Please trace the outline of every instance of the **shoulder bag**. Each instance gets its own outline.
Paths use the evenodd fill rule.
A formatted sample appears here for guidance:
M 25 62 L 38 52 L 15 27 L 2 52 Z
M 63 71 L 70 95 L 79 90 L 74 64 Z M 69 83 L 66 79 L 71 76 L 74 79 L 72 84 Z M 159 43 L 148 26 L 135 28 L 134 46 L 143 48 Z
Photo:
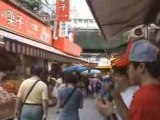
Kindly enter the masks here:
M 72 96 L 76 90 L 78 88 L 75 87 L 67 97 L 63 103 L 62 102 L 61 108 L 63 108 Z

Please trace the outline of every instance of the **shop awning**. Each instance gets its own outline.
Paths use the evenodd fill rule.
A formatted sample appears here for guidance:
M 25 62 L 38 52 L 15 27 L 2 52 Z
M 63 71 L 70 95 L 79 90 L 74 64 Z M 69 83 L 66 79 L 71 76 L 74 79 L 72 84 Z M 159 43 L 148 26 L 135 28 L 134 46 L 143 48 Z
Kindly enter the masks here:
M 108 40 L 113 37 L 117 37 L 122 33 L 129 30 L 134 27 L 141 24 L 148 24 L 152 23 L 159 24 L 160 22 L 160 13 L 160 0 L 116 0 L 86 0 L 92 12 L 92 13 L 96 20 L 105 38 Z
M 0 36 L 0 47 L 4 47 L 5 43 L 4 44 L 3 36 Z
M 12 40 L 8 40 L 4 41 L 6 42 L 5 48 L 6 46 L 6 50 L 10 51 L 14 53 L 20 53 L 32 56 L 36 56 L 46 59 L 57 60 L 63 62 L 73 62 L 80 61 L 81 59 L 77 57 L 72 56 L 64 53 L 56 49 L 51 46 L 46 45 L 29 39 L 19 36 L 16 35 L 2 30 L 0 30 L 0 35 L 10 39 Z

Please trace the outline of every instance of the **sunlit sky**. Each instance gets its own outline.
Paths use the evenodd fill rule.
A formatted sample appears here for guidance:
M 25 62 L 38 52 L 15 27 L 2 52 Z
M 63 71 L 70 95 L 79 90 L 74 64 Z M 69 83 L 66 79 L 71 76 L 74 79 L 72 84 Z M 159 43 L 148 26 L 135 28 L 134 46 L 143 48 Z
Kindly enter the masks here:
M 86 2 L 86 0 L 70 0 L 71 4 L 71 10 L 75 8 L 76 8 L 78 16 L 78 17 L 83 18 L 93 18 L 88 6 Z M 56 0 L 48 0 L 48 3 L 51 4 L 55 3 Z
M 71 9 L 73 9 L 75 7 L 77 10 L 78 16 L 81 18 L 93 18 L 88 6 L 86 2 L 86 0 L 71 0 Z

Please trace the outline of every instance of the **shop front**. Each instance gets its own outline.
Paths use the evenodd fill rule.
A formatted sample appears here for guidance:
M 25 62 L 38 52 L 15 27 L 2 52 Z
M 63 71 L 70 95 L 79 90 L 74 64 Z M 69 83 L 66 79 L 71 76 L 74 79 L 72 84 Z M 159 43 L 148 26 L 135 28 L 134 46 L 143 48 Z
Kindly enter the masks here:
M 43 68 L 44 73 L 48 74 L 48 62 L 52 62 L 54 61 L 64 63 L 76 63 L 81 61 L 82 60 L 78 58 L 71 55 L 69 55 L 58 50 L 53 47 L 52 40 L 52 29 L 40 21 L 31 16 L 27 13 L 26 12 L 19 9 L 6 1 L 0 1 L 0 57 L 0 111 L 0 120 L 5 120 L 9 118 L 13 117 L 15 105 L 15 100 L 18 89 L 21 83 L 24 79 L 29 77 L 30 69 L 35 65 L 37 65 Z

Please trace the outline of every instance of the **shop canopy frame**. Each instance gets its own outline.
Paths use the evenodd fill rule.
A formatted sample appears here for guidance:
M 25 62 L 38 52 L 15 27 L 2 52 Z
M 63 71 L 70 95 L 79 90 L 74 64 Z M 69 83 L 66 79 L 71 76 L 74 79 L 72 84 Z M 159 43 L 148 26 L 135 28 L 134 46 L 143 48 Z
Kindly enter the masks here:
M 51 46 L 46 45 L 23 37 L 13 34 L 3 30 L 0 30 L 0 35 L 4 37 L 5 47 L 6 50 L 13 53 L 23 54 L 26 55 L 40 58 L 44 59 L 48 59 L 49 60 L 62 62 L 71 63 L 77 63 L 81 62 L 85 64 L 86 63 L 88 62 L 81 60 L 81 58 L 72 56 L 64 53 L 58 50 Z
M 113 43 L 121 41 L 121 39 L 119 36 L 123 35 L 121 34 L 129 30 L 138 25 L 145 24 L 143 25 L 147 25 L 153 23 L 158 25 L 159 23 L 160 25 L 160 0 L 115 0 L 86 0 L 90 8 L 93 15 L 96 20 L 99 27 L 104 37 L 107 41 L 115 41 L 110 44 L 111 48 Z M 119 43 L 119 45 L 124 44 L 124 42 L 128 42 L 127 40 Z

